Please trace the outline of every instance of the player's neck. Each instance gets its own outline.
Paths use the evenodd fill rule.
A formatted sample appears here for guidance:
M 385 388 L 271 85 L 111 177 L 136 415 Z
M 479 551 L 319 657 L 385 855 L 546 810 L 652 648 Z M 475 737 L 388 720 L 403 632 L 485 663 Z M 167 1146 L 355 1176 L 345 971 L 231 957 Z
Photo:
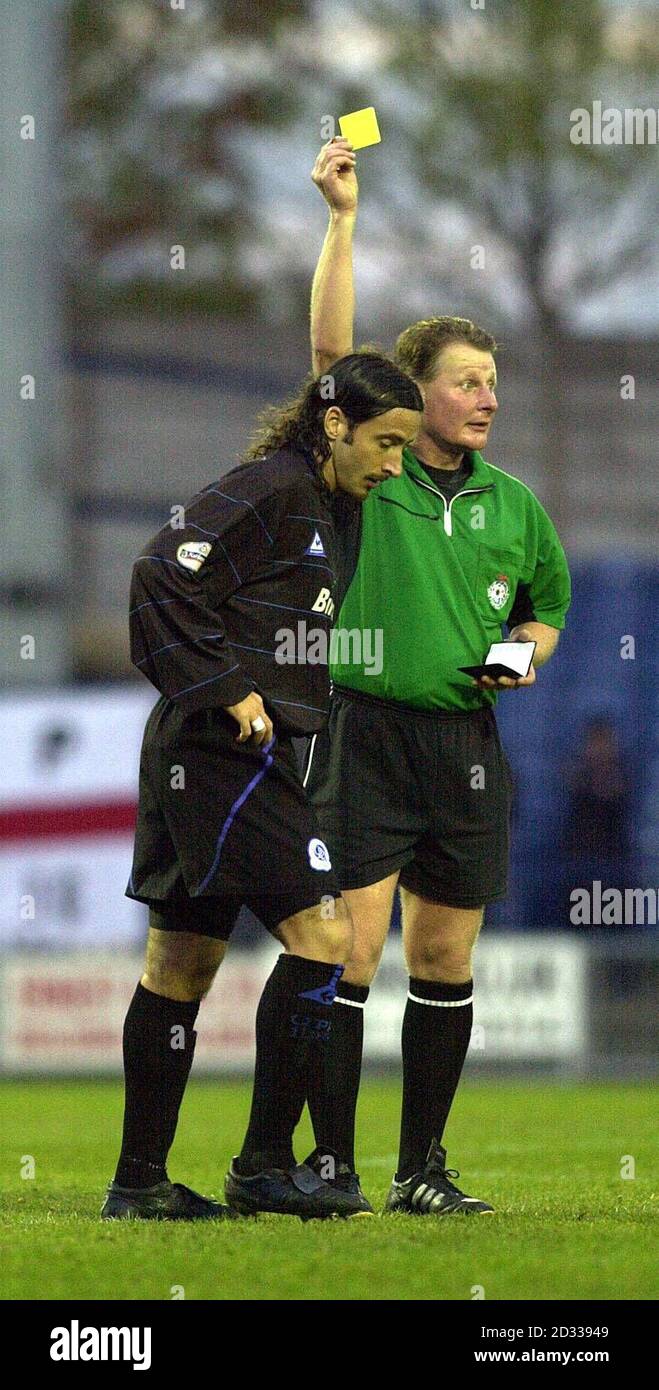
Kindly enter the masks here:
M 412 451 L 421 464 L 447 471 L 456 471 L 461 465 L 464 459 L 464 451 L 460 446 L 452 445 L 447 441 L 438 442 L 421 432 L 414 445 Z

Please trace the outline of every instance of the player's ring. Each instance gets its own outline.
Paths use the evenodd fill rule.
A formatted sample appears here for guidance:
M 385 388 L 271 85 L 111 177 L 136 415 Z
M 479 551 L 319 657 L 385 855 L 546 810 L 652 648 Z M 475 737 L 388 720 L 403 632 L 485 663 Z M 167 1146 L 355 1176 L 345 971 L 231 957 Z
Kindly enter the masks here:
M 260 716 L 250 722 L 251 727 L 254 732 L 261 732 L 265 730 L 266 726 L 264 720 Z

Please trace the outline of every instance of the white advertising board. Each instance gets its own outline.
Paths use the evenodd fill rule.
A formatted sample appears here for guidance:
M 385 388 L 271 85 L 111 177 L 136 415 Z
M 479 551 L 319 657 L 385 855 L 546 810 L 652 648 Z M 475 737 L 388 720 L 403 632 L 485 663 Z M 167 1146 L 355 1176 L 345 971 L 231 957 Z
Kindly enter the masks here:
M 0 716 L 3 732 L 3 773 L 0 789 L 0 811 L 25 809 L 29 806 L 69 805 L 135 796 L 142 728 L 158 694 L 146 682 L 134 685 L 71 688 L 0 696 Z
M 141 955 L 95 955 L 68 954 L 54 959 L 16 957 L 5 963 L 2 973 L 2 1053 L 5 1070 L 19 1072 L 117 1072 L 121 1071 L 123 1020 L 144 966 Z M 260 994 L 279 950 L 274 944 L 256 952 L 237 952 L 224 963 L 211 993 L 202 1004 L 196 1027 L 198 1037 L 195 1055 L 195 1070 L 247 1068 L 253 1063 L 255 1014 Z
M 0 1044 L 4 1069 L 21 1072 L 117 1072 L 121 1066 L 122 1021 L 143 967 L 140 954 L 94 954 L 52 957 L 19 955 L 6 961 L 0 977 Z M 469 1057 L 475 1062 L 575 1058 L 585 1045 L 585 956 L 580 942 L 493 935 L 479 943 L 475 976 L 475 1018 Z M 196 1070 L 248 1070 L 253 1063 L 255 1014 L 260 993 L 280 948 L 265 937 L 263 946 L 254 951 L 230 950 L 197 1020 Z M 399 940 L 391 939 L 365 1011 L 365 1060 L 396 1061 L 400 1054 L 400 1031 L 407 989 Z
M 476 948 L 474 962 L 474 1021 L 468 1057 L 475 1062 L 505 1059 L 544 1059 L 577 1057 L 583 1050 L 585 1039 L 585 955 L 582 943 L 549 935 L 504 934 L 496 930 L 484 934 Z M 368 1055 L 381 1058 L 398 1055 L 407 984 L 402 965 L 402 945 L 391 937 L 365 1011 Z
M 146 909 L 123 896 L 131 866 L 137 799 L 139 756 L 144 723 L 157 695 L 146 685 L 24 694 L 0 698 L 0 716 L 3 732 L 3 774 L 0 790 L 0 942 L 5 949 L 69 948 L 88 946 L 139 945 L 145 932 Z

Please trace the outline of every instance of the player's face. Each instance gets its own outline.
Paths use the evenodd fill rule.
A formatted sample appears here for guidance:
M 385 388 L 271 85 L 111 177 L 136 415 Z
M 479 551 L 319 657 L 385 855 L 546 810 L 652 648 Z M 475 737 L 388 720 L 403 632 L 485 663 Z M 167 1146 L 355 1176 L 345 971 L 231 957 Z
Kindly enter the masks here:
M 492 355 L 469 345 L 457 343 L 444 347 L 438 359 L 436 374 L 432 381 L 422 387 L 425 400 L 422 431 L 440 448 L 448 446 L 447 452 L 457 453 L 466 450 L 481 450 L 486 443 L 498 404 L 495 393 L 496 385 L 496 368 Z
M 421 424 L 421 412 L 399 407 L 354 426 L 352 432 L 352 442 L 348 442 L 350 433 L 348 422 L 339 407 L 331 407 L 325 415 L 325 429 L 332 446 L 332 458 L 328 462 L 325 475 L 328 483 L 362 501 L 371 489 L 387 479 L 402 474 L 402 448 L 414 442 Z

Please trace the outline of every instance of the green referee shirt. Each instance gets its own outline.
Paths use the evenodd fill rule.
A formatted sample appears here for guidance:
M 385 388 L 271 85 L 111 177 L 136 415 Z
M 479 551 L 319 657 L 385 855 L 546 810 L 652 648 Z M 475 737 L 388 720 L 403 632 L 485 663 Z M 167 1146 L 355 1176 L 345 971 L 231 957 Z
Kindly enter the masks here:
M 472 473 L 458 493 L 446 501 L 416 457 L 405 448 L 402 475 L 377 486 L 361 506 L 361 541 L 356 567 L 338 615 L 330 652 L 330 673 L 335 684 L 422 709 L 437 707 L 469 710 L 496 702 L 498 693 L 480 690 L 458 667 L 482 662 L 491 643 L 506 638 L 501 625 L 535 620 L 562 630 L 570 601 L 570 578 L 565 555 L 551 520 L 527 485 L 485 461 L 477 451 L 470 454 Z

